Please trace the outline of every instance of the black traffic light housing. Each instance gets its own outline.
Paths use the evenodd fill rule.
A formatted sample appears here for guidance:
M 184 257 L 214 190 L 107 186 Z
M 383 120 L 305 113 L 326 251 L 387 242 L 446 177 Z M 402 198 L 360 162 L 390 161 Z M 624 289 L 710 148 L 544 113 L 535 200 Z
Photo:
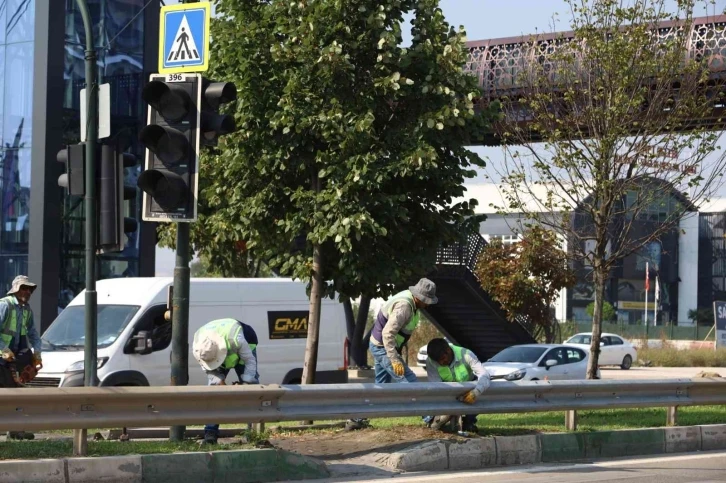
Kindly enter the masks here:
M 149 104 L 148 123 L 139 134 L 139 140 L 147 148 L 145 167 L 138 180 L 138 186 L 144 191 L 142 219 L 148 221 L 165 221 L 188 222 L 196 220 L 197 196 L 198 189 L 199 109 L 201 90 L 201 76 L 197 74 L 176 74 L 168 76 L 154 74 L 143 90 L 142 97 Z
M 143 99 L 149 104 L 148 123 L 139 134 L 139 140 L 147 149 L 145 167 L 138 180 L 138 186 L 144 191 L 142 217 L 146 221 L 192 222 L 197 219 L 198 174 L 200 146 L 216 146 L 219 136 L 236 131 L 234 117 L 217 112 L 222 104 L 235 100 L 237 96 L 236 87 L 231 83 L 209 81 L 198 74 L 176 74 L 166 75 L 152 74 L 142 93 Z
M 69 195 L 81 196 L 85 196 L 85 143 L 79 143 L 81 144 L 69 145 L 59 151 L 56 158 L 60 162 L 64 164 L 66 172 L 58 177 L 58 185 L 67 189 Z
M 99 253 L 122 251 L 125 245 L 125 234 L 135 232 L 139 226 L 134 218 L 125 217 L 124 201 L 136 197 L 136 186 L 126 186 L 124 173 L 126 168 L 137 165 L 137 157 L 130 153 L 121 152 L 116 147 L 105 145 L 101 147 L 100 166 L 98 180 L 98 208 L 99 220 L 98 227 L 99 231 L 97 244 Z

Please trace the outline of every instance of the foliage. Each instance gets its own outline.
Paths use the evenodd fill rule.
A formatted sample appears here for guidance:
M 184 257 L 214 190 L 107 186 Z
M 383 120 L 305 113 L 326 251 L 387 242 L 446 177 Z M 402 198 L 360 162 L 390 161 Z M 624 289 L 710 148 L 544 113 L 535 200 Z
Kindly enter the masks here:
M 526 222 L 551 228 L 567 242 L 568 250 L 593 282 L 595 299 L 589 378 L 595 376 L 598 357 L 605 284 L 610 274 L 625 258 L 643 252 L 643 248 L 678 229 L 678 223 L 685 213 L 694 211 L 721 185 L 726 155 L 717 151 L 720 134 L 701 119 L 712 117 L 718 126 L 715 107 L 723 93 L 707 84 L 709 56 L 691 56 L 688 50 L 695 0 L 678 0 L 675 14 L 667 14 L 666 0 L 601 1 L 567 0 L 572 14 L 570 39 L 562 37 L 544 44 L 532 39 L 536 54 L 524 55 L 517 81 L 520 87 L 517 97 L 503 100 L 503 120 L 496 125 L 498 134 L 506 145 L 503 177 L 507 211 L 521 212 Z M 654 31 L 653 26 L 668 20 L 679 20 L 670 27 Z
M 603 301 L 602 310 L 602 318 L 603 322 L 609 322 L 615 320 L 616 316 L 616 311 L 614 307 L 608 301 Z M 595 303 L 591 302 L 586 308 L 586 313 L 591 317 L 594 315 Z
M 467 59 L 463 31 L 450 29 L 436 0 L 266 1 L 217 0 L 212 30 L 211 78 L 235 82 L 239 92 L 234 113 L 239 131 L 224 138 L 215 154 L 206 156 L 201 167 L 200 218 L 191 231 L 194 249 L 222 270 L 234 264 L 239 257 L 234 244 L 244 239 L 254 258 L 263 260 L 282 275 L 309 281 L 313 275 L 312 248 L 319 247 L 326 292 L 336 291 L 348 297 L 385 295 L 428 272 L 440 243 L 453 240 L 463 227 L 477 226 L 473 202 L 453 200 L 464 195 L 463 181 L 476 175 L 472 167 L 484 165 L 479 156 L 464 147 L 472 143 L 472 132 L 483 133 L 490 111 L 474 112 L 473 98 L 479 95 L 476 79 L 461 70 Z M 412 45 L 401 47 L 403 15 L 412 14 Z M 166 227 L 161 242 L 172 245 L 173 227 Z
M 561 289 L 572 287 L 575 282 L 575 275 L 568 264 L 567 253 L 560 249 L 557 237 L 554 233 L 539 227 L 534 227 L 524 231 L 522 240 L 515 244 L 505 245 L 499 240 L 495 240 L 486 247 L 480 256 L 475 270 L 483 289 L 489 293 L 507 312 L 511 321 L 524 316 L 533 326 L 542 328 L 546 334 L 554 336 L 556 323 L 551 314 L 551 308 Z
M 714 325 L 714 316 L 713 307 L 708 308 L 704 308 L 694 309 L 689 310 L 687 315 L 690 320 L 699 325 Z
M 216 268 L 210 261 L 208 255 L 202 255 L 190 264 L 191 277 L 200 278 L 254 278 L 259 277 L 263 278 L 272 276 L 272 273 L 266 265 L 259 260 L 255 261 L 249 257 L 240 256 L 233 265 L 224 265 L 223 268 Z
M 726 367 L 726 349 L 701 348 L 697 349 L 679 350 L 666 343 L 661 348 L 646 348 L 640 347 L 638 350 L 638 357 L 640 362 L 647 362 L 648 366 L 667 367 Z M 720 372 L 721 376 L 726 376 L 726 372 Z

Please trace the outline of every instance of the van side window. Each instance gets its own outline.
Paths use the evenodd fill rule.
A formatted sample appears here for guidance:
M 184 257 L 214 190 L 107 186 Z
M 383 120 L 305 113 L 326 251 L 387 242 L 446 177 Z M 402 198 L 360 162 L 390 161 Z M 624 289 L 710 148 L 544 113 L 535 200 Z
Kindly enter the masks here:
M 167 309 L 165 305 L 157 305 L 147 310 L 136 324 L 134 332 L 136 334 L 141 331 L 150 331 L 152 340 L 152 349 L 154 352 L 166 349 L 170 345 L 171 339 L 171 335 L 172 326 L 171 321 L 166 321 L 164 315 Z

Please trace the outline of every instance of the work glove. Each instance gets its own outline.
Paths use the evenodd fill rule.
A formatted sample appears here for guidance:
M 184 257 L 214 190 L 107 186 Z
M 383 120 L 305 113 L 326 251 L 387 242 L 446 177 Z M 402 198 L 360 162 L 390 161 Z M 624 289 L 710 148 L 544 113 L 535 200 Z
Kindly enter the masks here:
M 480 394 L 479 390 L 474 389 L 469 391 L 459 398 L 461 402 L 463 402 L 467 404 L 474 404 Z
M 15 359 L 15 354 L 9 349 L 7 348 L 2 350 L 2 359 L 6 361 L 7 362 L 13 362 Z
M 405 367 L 402 361 L 398 360 L 393 360 L 391 363 L 394 374 L 399 377 L 404 376 L 405 371 Z
M 38 370 L 42 369 L 43 365 L 41 356 L 38 352 L 33 354 L 32 363 L 36 370 Z

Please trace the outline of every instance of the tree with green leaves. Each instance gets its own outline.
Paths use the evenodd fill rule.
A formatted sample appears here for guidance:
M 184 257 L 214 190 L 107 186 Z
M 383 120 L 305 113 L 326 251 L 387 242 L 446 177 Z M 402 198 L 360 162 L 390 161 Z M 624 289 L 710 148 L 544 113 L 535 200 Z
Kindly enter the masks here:
M 517 243 L 504 245 L 501 240 L 494 240 L 481 252 L 475 271 L 483 289 L 489 293 L 506 311 L 511 322 L 523 323 L 534 336 L 549 343 L 554 342 L 558 333 L 558 323 L 552 315 L 552 308 L 562 289 L 574 286 L 576 280 L 574 271 L 570 268 L 568 254 L 561 249 L 556 234 L 540 227 L 534 227 L 523 232 L 522 239 Z
M 594 288 L 593 333 L 587 377 L 596 378 L 606 280 L 626 257 L 643 252 L 643 248 L 678 228 L 681 218 L 707 200 L 721 184 L 726 159 L 717 146 L 723 124 L 718 106 L 724 102 L 722 84 L 709 82 L 711 56 L 718 51 L 717 40 L 692 29 L 696 0 L 677 0 L 674 11 L 667 11 L 674 3 L 663 0 L 635 0 L 625 3 L 619 0 L 569 0 L 572 32 L 527 40 L 522 59 L 516 81 L 519 87 L 516 95 L 503 100 L 503 118 L 497 125 L 498 134 L 506 145 L 503 177 L 507 210 L 521 213 L 527 222 L 549 228 L 566 241 L 569 253 L 589 272 L 588 278 Z M 695 35 L 702 35 L 703 42 L 688 49 Z
M 244 239 L 254 258 L 264 260 L 282 276 L 310 281 L 310 311 L 303 383 L 314 382 L 321 297 L 338 293 L 347 298 L 385 296 L 426 274 L 433 266 L 439 245 L 456 240 L 461 231 L 478 226 L 473 202 L 456 200 L 464 195 L 463 182 L 484 164 L 478 155 L 464 148 L 473 143 L 472 133 L 484 133 L 490 111 L 474 112 L 474 98 L 479 95 L 476 79 L 462 70 L 468 56 L 463 31 L 449 27 L 436 0 L 301 0 L 288 3 L 280 0 L 219 0 L 215 2 L 218 17 L 213 20 L 210 77 L 236 83 L 239 95 L 233 112 L 239 129 L 221 141 L 216 153 L 203 159 L 201 170 L 200 222 L 194 225 L 192 238 L 195 250 L 227 264 L 238 256 L 228 245 Z M 411 14 L 411 46 L 402 46 L 402 31 L 405 14 Z

